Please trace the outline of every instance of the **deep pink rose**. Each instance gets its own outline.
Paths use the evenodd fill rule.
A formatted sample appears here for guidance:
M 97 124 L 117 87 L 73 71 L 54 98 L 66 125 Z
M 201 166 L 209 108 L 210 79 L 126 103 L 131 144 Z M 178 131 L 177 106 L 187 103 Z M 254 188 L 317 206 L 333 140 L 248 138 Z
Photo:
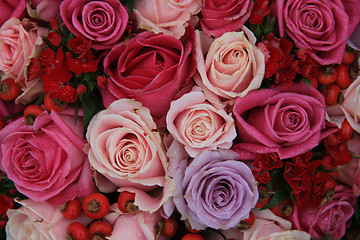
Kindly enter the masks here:
M 232 142 L 236 135 L 235 125 L 232 116 L 227 114 L 225 110 L 221 108 L 217 108 L 206 101 L 204 94 L 203 94 L 198 86 L 193 91 L 172 102 L 169 110 L 167 114 L 167 130 L 173 135 L 175 139 L 182 143 L 190 156 L 195 157 L 202 151 L 206 149 L 215 150 L 219 148 L 229 148 L 232 146 Z
M 233 110 L 238 131 L 239 143 L 234 146 L 239 152 L 243 158 L 255 159 L 257 153 L 264 153 L 277 152 L 281 159 L 289 158 L 304 153 L 318 145 L 320 141 L 332 131 L 336 131 L 337 128 L 326 128 L 325 124 L 326 106 L 324 96 L 316 89 L 311 86 L 306 86 L 303 82 L 291 88 L 282 86 L 272 89 L 255 90 L 250 92 L 243 98 L 237 98 Z
M 356 26 L 360 20 L 360 0 L 350 0 L 346 1 L 336 0 L 277 0 L 274 9 L 278 19 L 280 35 L 284 37 L 285 33 L 294 40 L 297 47 L 307 49 L 310 56 L 317 62 L 322 65 L 331 64 L 340 64 L 346 45 L 348 39 Z
M 26 16 L 26 5 L 25 0 L 1 0 L 0 3 L 0 26 L 9 19 L 13 17 L 17 18 L 21 18 L 25 16 Z
M 178 39 L 170 35 L 158 34 L 148 31 L 138 34 L 126 44 L 123 43 L 110 50 L 104 61 L 104 65 L 105 73 L 110 76 L 107 81 L 107 89 L 102 91 L 102 95 L 105 107 L 109 105 L 112 101 L 122 98 L 133 98 L 142 103 L 145 107 L 149 108 L 153 117 L 159 119 L 165 116 L 170 106 L 170 102 L 178 96 L 184 88 L 190 90 L 192 81 L 191 77 L 195 70 L 196 65 L 192 56 L 192 52 L 194 40 L 194 32 L 189 28 L 188 34 L 182 39 L 183 43 Z
M 27 4 L 27 10 L 30 17 L 48 22 L 52 19 L 56 19 L 60 14 L 60 5 L 63 0 L 26 0 Z
M 199 16 L 200 16 L 200 23 L 203 30 L 207 35 L 211 35 L 215 37 L 220 37 L 224 32 L 239 31 L 250 16 L 254 3 L 252 0 L 231 0 L 225 2 L 221 0 L 204 0 L 203 6 Z
M 26 239 L 47 240 L 49 239 L 66 240 L 67 229 L 71 222 L 77 221 L 86 225 L 90 223 L 91 219 L 82 214 L 75 220 L 70 220 L 66 218 L 59 208 L 47 202 L 36 202 L 30 199 L 19 201 L 18 203 L 22 206 L 17 209 L 12 209 L 8 211 L 9 220 L 6 226 L 6 231 L 8 239 Z
M 136 193 L 134 204 L 144 211 L 154 212 L 160 208 L 164 202 L 166 202 L 172 193 L 174 186 L 172 180 L 167 177 L 167 168 L 168 162 L 161 136 L 147 108 L 141 106 L 141 104 L 132 99 L 121 99 L 114 102 L 105 110 L 101 111 L 93 117 L 88 127 L 86 136 L 90 146 L 89 153 L 89 160 L 93 169 L 97 171 L 95 177 L 97 185 L 101 191 L 105 192 L 120 191 L 127 191 Z
M 76 197 L 80 197 L 85 196 L 93 191 L 93 184 L 92 175 L 85 152 L 83 151 L 84 145 L 83 129 L 80 118 L 74 123 L 74 115 L 60 115 L 54 111 L 49 114 L 45 111 L 38 116 L 32 126 L 24 124 L 24 118 L 20 118 L 12 122 L 0 131 L 0 141 L 1 145 L 0 160 L 0 167 L 15 184 L 17 190 L 26 196 L 36 201 L 48 201 L 52 204 L 56 205 L 60 205 Z
M 200 10 L 202 6 L 202 0 L 170 0 L 166 1 L 162 0 L 143 0 L 139 1 L 135 1 L 134 13 L 137 23 L 137 27 L 143 29 L 155 32 L 156 33 L 162 33 L 174 36 L 174 37 L 178 38 L 182 37 L 185 33 L 185 29 L 192 17 L 192 16 L 197 14 Z
M 27 69 L 25 68 L 29 65 L 31 57 L 37 57 L 39 54 L 43 45 L 42 36 L 47 34 L 47 29 L 37 26 L 36 24 L 25 18 L 21 21 L 16 18 L 12 18 L 5 22 L 0 29 L 0 70 L 4 72 L 9 77 L 14 79 L 20 85 L 23 92 L 16 100 L 16 102 L 26 104 L 32 101 L 42 93 L 42 85 L 39 79 L 32 80 L 28 80 L 26 74 Z
M 60 11 L 62 19 L 69 30 L 77 36 L 81 35 L 87 39 L 92 41 L 92 47 L 97 50 L 109 49 L 119 43 L 127 25 L 129 16 L 124 6 L 117 0 L 92 1 L 90 0 L 66 0 L 61 3 Z
M 312 238 L 320 238 L 328 234 L 334 239 L 341 239 L 344 235 L 351 222 L 349 221 L 354 213 L 354 207 L 356 202 L 356 198 L 353 194 L 351 189 L 348 188 L 341 185 L 337 185 L 335 189 L 335 194 L 332 200 L 322 205 L 318 208 L 306 208 L 298 209 L 296 205 L 294 207 L 294 211 L 292 215 L 292 222 L 294 223 L 293 227 L 300 230 L 308 232 Z

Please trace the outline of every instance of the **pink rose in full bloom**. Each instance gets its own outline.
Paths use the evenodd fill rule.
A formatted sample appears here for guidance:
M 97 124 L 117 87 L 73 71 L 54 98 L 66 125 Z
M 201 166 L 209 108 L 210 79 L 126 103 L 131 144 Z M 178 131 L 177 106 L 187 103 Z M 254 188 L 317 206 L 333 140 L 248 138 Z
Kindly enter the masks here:
M 303 83 L 296 84 L 291 88 L 281 86 L 271 89 L 267 89 L 252 91 L 242 98 L 237 98 L 233 110 L 236 120 L 239 142 L 234 147 L 241 155 L 245 159 L 255 159 L 258 153 L 263 154 L 273 152 L 277 152 L 281 159 L 289 158 L 306 152 L 317 146 L 321 140 L 329 134 L 337 130 L 337 128 L 327 127 L 325 123 L 326 107 L 324 96 L 316 89 L 311 86 L 307 86 Z
M 30 17 L 48 22 L 52 19 L 56 19 L 60 14 L 60 5 L 63 0 L 26 0 L 27 4 L 27 10 Z
M 110 76 L 107 81 L 107 89 L 102 91 L 103 102 L 106 107 L 114 100 L 122 98 L 133 98 L 141 103 L 146 107 L 150 109 L 152 116 L 156 119 L 164 118 L 170 106 L 170 102 L 180 96 L 182 91 L 190 91 L 193 84 L 191 79 L 196 67 L 192 54 L 194 39 L 194 32 L 192 28 L 188 28 L 187 34 L 180 40 L 168 35 L 158 34 L 148 31 L 138 34 L 127 43 L 123 43 L 111 49 L 104 61 L 104 65 L 105 73 Z
M 215 150 L 218 148 L 231 148 L 233 139 L 236 137 L 236 133 L 234 121 L 231 115 L 228 115 L 224 109 L 215 107 L 206 101 L 204 94 L 200 90 L 198 87 L 191 92 L 172 102 L 169 110 L 167 114 L 167 129 L 174 137 L 178 141 L 185 145 L 185 148 L 190 156 L 194 157 L 199 154 L 202 150 L 208 149 Z
M 20 85 L 23 92 L 16 100 L 16 102 L 26 104 L 32 101 L 42 93 L 42 85 L 39 79 L 33 80 L 28 80 L 26 74 L 26 68 L 29 64 L 32 57 L 37 57 L 39 54 L 43 45 L 42 36 L 46 34 L 48 30 L 37 25 L 26 18 L 21 21 L 16 18 L 12 18 L 5 22 L 0 29 L 0 70 L 4 72 L 9 77 L 14 79 Z
M 105 0 L 101 1 L 81 0 L 64 0 L 61 5 L 60 10 L 61 16 L 66 26 L 71 32 L 77 36 L 81 35 L 92 42 L 91 46 L 97 50 L 109 49 L 120 43 L 122 37 L 127 25 L 129 16 L 124 6 L 117 0 Z
M 198 31 L 196 33 L 196 47 L 197 69 L 194 79 L 204 92 L 207 99 L 211 102 L 216 103 L 229 100 L 233 102 L 236 97 L 243 97 L 250 91 L 259 88 L 261 85 L 265 71 L 265 58 L 261 51 L 255 46 L 256 40 L 255 36 L 251 31 L 244 27 L 242 32 L 229 32 L 214 40 L 209 39 Z
M 356 198 L 353 194 L 351 189 L 338 184 L 335 189 L 335 194 L 332 200 L 322 205 L 318 208 L 305 208 L 299 209 L 295 204 L 294 211 L 292 217 L 293 226 L 297 229 L 308 232 L 312 238 L 320 238 L 328 234 L 334 239 L 341 239 L 344 235 L 351 222 L 349 221 L 354 213 L 354 207 L 356 202 Z
M 26 5 L 25 0 L 4 0 L 0 1 L 0 26 L 5 23 L 5 22 L 11 18 L 15 17 L 16 18 L 21 18 L 26 16 Z
M 164 33 L 178 38 L 182 37 L 185 33 L 185 29 L 194 14 L 195 16 L 200 10 L 202 6 L 202 0 L 142 0 L 140 1 L 135 1 L 134 13 L 137 23 L 137 27 L 143 29 L 155 32 L 156 33 Z
M 104 192 L 119 191 L 127 191 L 136 193 L 135 204 L 140 210 L 153 212 L 159 209 L 168 199 L 171 195 L 174 188 L 173 181 L 167 177 L 167 170 L 168 160 L 166 156 L 161 136 L 150 114 L 149 110 L 133 99 L 121 99 L 114 102 L 105 110 L 99 112 L 90 122 L 86 136 L 89 143 L 89 160 L 92 167 L 97 171 L 95 179 L 100 190 Z
M 36 201 L 47 201 L 52 204 L 56 205 L 60 205 L 76 197 L 82 197 L 87 195 L 94 190 L 94 186 L 86 154 L 83 150 L 84 146 L 83 127 L 79 118 L 76 124 L 74 122 L 74 115 L 61 115 L 53 111 L 49 114 L 45 111 L 38 116 L 32 126 L 24 124 L 24 118 L 20 118 L 5 126 L 0 132 L 0 142 L 1 146 L 0 157 L 0 167 L 14 183 L 17 190 L 26 196 Z
M 221 0 L 204 0 L 204 4 L 200 13 L 200 22 L 202 29 L 207 35 L 211 35 L 215 37 L 219 37 L 226 32 L 239 31 L 250 16 L 254 3 L 252 0 L 232 0 L 224 2 Z
M 66 240 L 67 230 L 68 227 L 74 220 L 70 220 L 66 218 L 59 208 L 47 202 L 36 202 L 30 199 L 26 199 L 18 202 L 21 206 L 20 208 L 8 210 L 8 215 L 9 219 L 6 227 L 7 239 L 20 239 L 43 240 L 53 239 L 62 240 Z M 92 221 L 83 214 L 75 220 L 82 223 L 86 225 Z
M 289 37 L 293 39 L 297 47 L 307 49 L 310 56 L 317 62 L 322 65 L 333 64 L 340 64 L 349 37 L 360 20 L 360 4 L 359 0 L 349 0 L 345 1 L 337 0 L 277 0 L 274 9 L 278 19 L 280 35 L 284 37 L 286 33 Z

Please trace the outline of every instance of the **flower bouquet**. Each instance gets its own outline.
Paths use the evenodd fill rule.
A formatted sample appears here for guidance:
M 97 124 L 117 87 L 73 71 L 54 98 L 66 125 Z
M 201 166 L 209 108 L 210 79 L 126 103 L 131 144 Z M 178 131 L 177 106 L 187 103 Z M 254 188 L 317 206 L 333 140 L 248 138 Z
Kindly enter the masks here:
M 308 239 L 359 239 L 360 151 L 360 79 L 359 75 L 360 35 L 360 0 L 118 0 L 6 0 L 0 2 L 0 157 L 1 183 L 0 204 L 2 239 L 97 239 L 152 240 L 179 239 L 183 240 Z

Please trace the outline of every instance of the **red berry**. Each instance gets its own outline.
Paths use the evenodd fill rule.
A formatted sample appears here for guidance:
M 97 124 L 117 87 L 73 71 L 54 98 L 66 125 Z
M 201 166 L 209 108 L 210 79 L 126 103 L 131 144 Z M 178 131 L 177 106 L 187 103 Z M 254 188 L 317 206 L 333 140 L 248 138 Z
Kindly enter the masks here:
M 201 237 L 203 236 L 197 233 L 188 233 L 184 235 L 181 239 L 182 240 L 205 240 L 204 237 Z
M 342 95 L 340 87 L 336 84 L 330 84 L 322 92 L 325 98 L 327 105 L 332 106 L 336 105 L 337 103 L 341 103 L 343 95 Z
M 93 219 L 99 219 L 104 217 L 109 211 L 110 205 L 109 201 L 106 196 L 100 193 L 94 193 L 89 195 L 84 199 L 83 204 L 83 210 L 86 216 Z
M 243 220 L 240 222 L 240 226 L 237 228 L 240 230 L 246 230 L 248 229 L 254 224 L 255 220 L 255 215 L 250 210 L 249 215 L 249 217 L 248 218 Z
M 91 224 L 89 227 L 89 233 L 91 238 L 94 239 L 104 239 L 104 240 L 111 235 L 112 231 L 112 227 L 108 222 L 100 221 L 96 221 L 92 223 Z
M 293 211 L 293 203 L 291 199 L 289 198 L 287 198 L 280 203 L 270 208 L 272 212 L 276 215 L 280 217 L 285 218 L 289 216 L 290 216 Z
M 336 67 L 337 77 L 335 82 L 341 89 L 345 89 L 345 88 L 349 87 L 352 82 L 352 80 L 351 80 L 348 67 L 345 65 L 343 64 Z
M 13 100 L 20 95 L 20 88 L 19 84 L 14 81 L 14 79 L 10 78 L 6 78 L 8 79 L 4 79 L 0 84 L 0 99 L 4 100 L 5 101 L 9 101 Z
M 268 188 L 264 185 L 258 185 L 258 189 L 259 195 L 258 201 L 255 206 L 255 208 L 261 208 L 263 207 L 269 202 L 270 198 L 269 192 Z
M 160 220 L 156 227 L 157 228 L 156 231 L 159 232 L 157 233 L 166 237 L 171 237 L 175 236 L 176 233 L 178 228 L 178 224 L 176 219 L 174 216 L 170 216 L 170 217 L 166 219 L 164 218 Z
M 346 49 L 343 56 L 342 60 L 342 64 L 343 64 L 347 65 L 352 63 L 355 59 L 355 53 L 352 51 L 350 51 Z
M 90 240 L 90 236 L 87 228 L 82 223 L 78 222 L 72 222 L 68 227 L 67 235 L 67 239 L 76 240 Z
M 28 125 L 33 125 L 34 122 L 36 117 L 40 115 L 45 109 L 42 107 L 38 105 L 28 105 L 24 110 L 23 117 L 24 115 L 25 124 Z
M 82 206 L 81 201 L 77 198 L 74 199 L 70 201 L 65 204 L 64 205 L 62 211 L 65 217 L 72 220 L 78 218 L 80 215 L 82 210 Z
M 127 192 L 128 191 L 124 191 L 119 194 L 117 203 L 119 208 L 121 212 L 126 213 L 134 213 L 138 211 L 138 208 L 135 204 L 134 206 L 135 197 L 135 193 Z
M 63 110 L 67 107 L 67 103 L 58 99 L 59 98 L 51 98 L 50 95 L 51 93 L 49 92 L 45 94 L 44 100 L 44 104 L 46 109 L 50 112 L 52 110 L 59 112 Z
M 346 141 L 350 140 L 353 134 L 353 129 L 346 118 L 345 118 L 340 129 L 337 133 L 340 137 L 341 137 L 342 141 L 346 142 Z
M 328 65 L 323 67 L 322 68 L 319 72 L 317 76 L 317 79 L 319 83 L 324 85 L 328 85 L 335 82 L 337 77 L 337 72 L 335 68 L 332 66 Z
M 190 232 L 193 233 L 199 233 L 203 230 L 192 229 L 189 221 L 187 220 L 185 220 L 184 224 L 186 229 Z

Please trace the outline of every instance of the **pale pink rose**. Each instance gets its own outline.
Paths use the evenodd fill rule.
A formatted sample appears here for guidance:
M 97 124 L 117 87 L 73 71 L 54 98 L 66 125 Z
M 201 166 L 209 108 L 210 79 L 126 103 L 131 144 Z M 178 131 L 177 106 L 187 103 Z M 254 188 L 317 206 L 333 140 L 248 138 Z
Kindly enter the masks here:
M 7 239 L 17 239 L 40 240 L 50 240 L 48 239 L 66 240 L 67 229 L 71 222 L 76 221 L 83 223 L 85 225 L 89 224 L 92 220 L 88 218 L 83 214 L 75 220 L 70 220 L 64 217 L 64 214 L 59 209 L 59 208 L 47 202 L 36 202 L 30 199 L 19 201 L 18 203 L 22 206 L 17 209 L 12 209 L 7 212 L 9 219 L 6 227 Z
M 42 93 L 42 87 L 40 79 L 28 81 L 26 74 L 26 68 L 29 64 L 32 57 L 37 57 L 39 54 L 43 45 L 42 36 L 46 34 L 48 30 L 37 25 L 26 18 L 21 21 L 16 18 L 12 18 L 5 22 L 0 29 L 0 70 L 4 72 L 9 77 L 14 79 L 20 85 L 23 92 L 16 100 L 16 103 L 21 103 L 26 104 L 32 101 Z
M 202 29 L 207 35 L 211 35 L 215 37 L 219 37 L 226 32 L 239 31 L 243 26 L 249 17 L 255 1 L 249 0 L 232 0 L 225 2 L 221 0 L 204 0 L 204 4 L 199 16 Z
M 153 120 L 149 110 L 133 99 L 121 99 L 112 103 L 107 109 L 100 112 L 94 116 L 89 125 L 86 136 L 89 143 L 89 160 L 91 165 L 98 173 L 94 176 L 101 191 L 127 191 L 136 193 L 135 204 L 141 210 L 153 212 L 160 208 L 163 203 L 168 199 L 175 187 L 171 179 L 167 178 L 167 167 L 168 163 L 161 137 Z
M 229 32 L 215 39 L 212 43 L 210 39 L 203 35 L 198 30 L 196 33 L 196 44 L 197 72 L 194 77 L 196 82 L 204 92 L 206 97 L 212 102 L 219 102 L 229 100 L 233 102 L 236 97 L 243 97 L 250 91 L 259 88 L 261 85 L 265 71 L 265 63 L 264 56 L 260 50 L 255 46 L 256 39 L 251 31 L 244 27 L 242 32 Z
M 60 5 L 62 1 L 63 0 L 26 0 L 27 6 L 27 11 L 30 17 L 48 22 L 52 19 L 56 19 L 60 14 Z
M 56 205 L 60 205 L 76 197 L 83 197 L 93 192 L 94 188 L 92 173 L 86 154 L 83 150 L 85 143 L 83 132 L 82 118 L 79 115 L 76 125 L 74 119 L 74 109 L 71 115 L 59 114 L 53 111 L 50 114 L 46 111 L 39 115 L 32 126 L 24 124 L 24 118 L 20 118 L 5 126 L 0 132 L 0 142 L 1 146 L 0 155 L 0 167 L 14 183 L 17 190 L 29 198 L 38 201 L 47 201 L 52 204 Z
M 304 208 L 298 209 L 296 205 L 294 205 L 294 210 L 291 219 L 294 228 L 300 230 L 308 232 L 312 238 L 320 238 L 328 234 L 334 239 L 341 239 L 344 235 L 346 231 L 346 228 L 350 226 L 351 222 L 351 218 L 354 213 L 354 207 L 356 202 L 356 198 L 352 192 L 352 190 L 342 185 L 337 185 L 335 189 L 335 194 L 332 200 L 322 205 L 318 208 Z
M 274 5 L 275 15 L 278 19 L 279 29 L 281 37 L 284 37 L 286 33 L 295 43 L 298 48 L 303 48 L 307 50 L 309 55 L 317 62 L 322 65 L 331 64 L 340 64 L 348 40 L 354 29 L 360 20 L 360 5 L 358 0 L 277 0 Z
M 1 0 L 0 3 L 0 26 L 9 19 L 13 17 L 17 18 L 21 18 L 20 19 L 26 15 L 26 7 L 25 0 Z
M 232 146 L 232 142 L 236 135 L 234 120 L 224 109 L 215 107 L 205 100 L 207 99 L 197 86 L 192 92 L 185 94 L 179 99 L 172 102 L 166 118 L 168 131 L 173 135 L 175 139 L 182 143 L 191 157 L 197 156 L 201 151 L 206 149 L 215 150 L 219 148 L 223 148 L 227 149 Z
M 137 23 L 137 27 L 157 33 L 164 33 L 179 38 L 183 36 L 185 32 L 185 29 L 192 16 L 197 14 L 200 10 L 202 6 L 202 0 L 142 0 L 140 1 L 135 1 L 134 15 L 136 19 Z

